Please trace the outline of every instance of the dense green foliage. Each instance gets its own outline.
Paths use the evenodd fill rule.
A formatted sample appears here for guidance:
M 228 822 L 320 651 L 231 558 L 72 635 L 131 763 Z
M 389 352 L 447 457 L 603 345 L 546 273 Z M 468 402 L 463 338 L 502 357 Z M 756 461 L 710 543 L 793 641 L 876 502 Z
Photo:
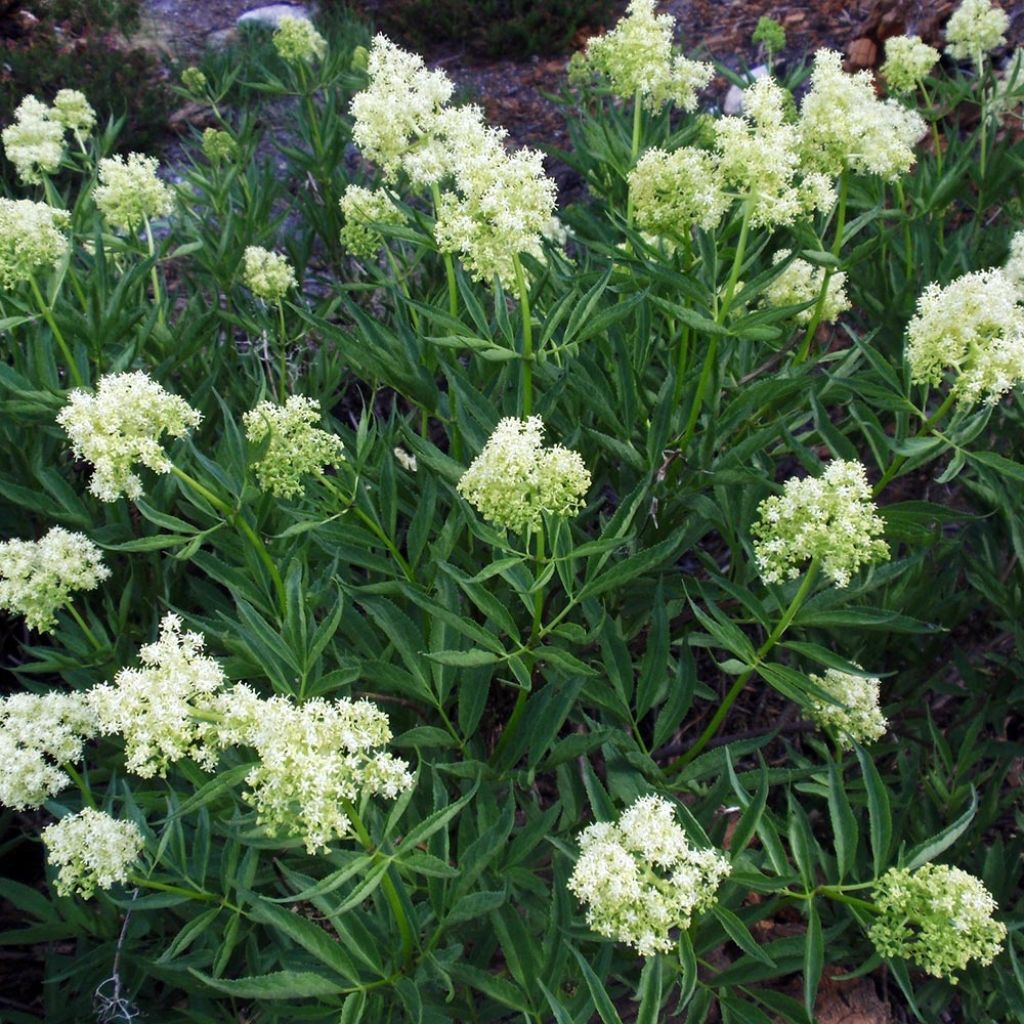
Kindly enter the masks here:
M 85 693 L 135 665 L 171 610 L 199 633 L 229 682 L 245 681 L 270 709 L 365 697 L 383 711 L 415 782 L 398 794 L 345 802 L 351 832 L 322 846 L 258 823 L 251 796 L 255 744 L 229 743 L 211 765 L 183 755 L 155 774 L 132 771 L 121 735 L 90 737 L 67 785 L 36 810 L 2 810 L 9 854 L 33 859 L 42 824 L 94 807 L 136 827 L 145 846 L 127 881 L 83 899 L 31 881 L 0 880 L 0 893 L 24 918 L 0 942 L 41 951 L 46 1021 L 127 1020 L 136 1008 L 158 1021 L 526 1022 L 811 1022 L 823 972 L 886 977 L 900 1020 L 1024 1021 L 1019 781 L 1024 605 L 1024 409 L 1018 388 L 993 403 L 947 401 L 955 373 L 936 386 L 912 382 L 906 334 L 924 286 L 1005 262 L 1021 209 L 1022 146 L 1005 128 L 1020 111 L 1021 88 L 999 88 L 992 67 L 947 64 L 911 99 L 931 125 L 909 173 L 884 177 L 843 170 L 836 203 L 773 227 L 754 224 L 754 193 L 727 196 L 717 225 L 640 232 L 628 176 L 647 149 L 697 146 L 710 162 L 718 117 L 621 99 L 583 67 L 564 96 L 585 200 L 558 212 L 571 237 L 515 256 L 513 279 L 477 281 L 434 238 L 444 200 L 396 175 L 389 192 L 401 224 L 368 218 L 384 240 L 375 256 L 356 258 L 340 244 L 345 188 L 379 183 L 379 169 L 351 152 L 350 98 L 366 86 L 365 37 L 330 32 L 324 60 L 212 59 L 186 80 L 226 133 L 191 144 L 171 214 L 119 230 L 95 166 L 116 144 L 111 130 L 68 150 L 60 176 L 11 191 L 68 211 L 69 252 L 0 291 L 0 508 L 5 538 L 37 539 L 59 525 L 100 546 L 110 577 L 58 606 L 53 631 L 40 635 L 11 615 L 6 659 L 23 693 Z M 720 850 L 732 871 L 663 952 L 647 956 L 592 931 L 570 886 L 585 826 L 610 821 L 647 794 L 668 798 L 692 848 Z M 761 504 L 792 478 L 820 477 L 835 460 L 862 461 L 875 491 L 889 558 L 876 551 L 843 587 L 817 556 L 786 581 L 764 583 L 755 555 Z M 140 470 L 142 497 L 100 501 L 58 422 L 75 384 L 139 370 L 203 415 L 197 427 L 162 441 L 173 471 Z M 935 863 L 923 878 L 947 879 L 946 864 L 983 880 L 1009 933 L 991 966 L 969 963 L 955 988 L 897 955 L 900 935 L 878 930 L 878 878 Z M 569 495 L 518 534 L 482 517 L 457 486 L 503 417 L 541 416 L 547 441 L 578 452 L 591 477 L 580 510 Z M 296 494 L 268 493 L 273 432 L 252 432 L 246 412 L 291 394 L 315 400 L 345 459 L 323 438 Z M 811 727 L 812 708 L 839 708 L 821 689 L 828 671 L 879 678 L 888 732 L 867 747 Z M 799 302 L 765 302 L 798 255 L 813 268 L 816 293 Z M 273 143 L 262 135 L 261 102 L 292 102 L 289 136 Z M 828 325 L 825 297 L 841 272 L 851 307 Z M 932 948 L 933 962 L 956 963 L 957 941 L 931 909 L 952 948 Z M 298 287 L 279 264 L 245 252 L 255 245 L 286 255 Z M 182 409 L 152 401 L 149 416 L 169 423 Z M 222 720 L 197 702 L 193 730 Z

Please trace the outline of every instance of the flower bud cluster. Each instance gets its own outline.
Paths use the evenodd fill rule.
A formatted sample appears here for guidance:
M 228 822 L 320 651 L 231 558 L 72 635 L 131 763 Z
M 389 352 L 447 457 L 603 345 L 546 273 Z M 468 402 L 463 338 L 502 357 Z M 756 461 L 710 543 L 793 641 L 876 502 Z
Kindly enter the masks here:
M 630 0 L 624 17 L 608 33 L 590 38 L 585 53 L 585 61 L 589 69 L 607 79 L 614 94 L 624 99 L 641 97 L 646 108 L 653 112 L 659 111 L 670 101 L 687 112 L 696 109 L 698 91 L 708 85 L 714 72 L 710 64 L 689 60 L 673 50 L 675 20 L 670 14 L 655 14 L 655 0 Z
M 817 267 L 802 259 L 797 258 L 792 260 L 779 275 L 765 289 L 763 295 L 764 304 L 777 308 L 815 302 L 819 297 L 826 275 L 825 267 Z M 833 272 L 829 278 L 822 309 L 821 322 L 831 323 L 852 306 L 845 291 L 846 274 L 842 272 Z M 812 305 L 792 315 L 797 324 L 805 325 L 810 323 L 816 308 Z M 773 264 L 777 265 L 791 256 L 790 250 L 780 250 L 773 258 Z
M 280 19 L 279 25 L 272 38 L 272 42 L 279 56 L 290 63 L 309 63 L 323 59 L 327 51 L 327 42 L 308 18 L 290 16 L 286 15 Z
M 344 446 L 340 438 L 315 426 L 321 417 L 318 402 L 302 396 L 292 395 L 282 407 L 265 400 L 243 416 L 248 440 L 254 444 L 259 444 L 269 437 L 268 447 L 254 467 L 261 489 L 283 498 L 290 498 L 303 493 L 302 477 L 308 474 L 323 475 L 324 465 L 337 465 L 344 460 Z
M 100 379 L 93 394 L 80 388 L 72 391 L 65 406 L 57 416 L 57 422 L 69 436 L 74 454 L 94 466 L 89 490 L 102 501 L 113 502 L 123 493 L 133 501 L 142 495 L 142 481 L 132 468 L 137 462 L 159 474 L 169 473 L 172 465 L 160 443 L 161 436 L 180 437 L 200 422 L 201 414 L 179 397 L 169 393 L 142 371 L 106 375 Z
M 16 539 L 0 542 L 0 608 L 24 616 L 27 626 L 40 632 L 48 632 L 56 623 L 56 611 L 68 603 L 73 591 L 94 589 L 111 574 L 103 563 L 101 552 L 84 534 L 53 526 L 38 542 Z
M 485 519 L 507 529 L 520 532 L 541 526 L 543 513 L 562 517 L 574 514 L 582 505 L 591 477 L 579 454 L 558 445 L 545 449 L 542 445 L 544 426 L 539 416 L 525 419 L 505 418 L 500 421 L 481 452 L 459 480 L 457 487 L 460 494 L 476 508 Z
M 248 246 L 244 252 L 243 280 L 246 287 L 256 296 L 272 304 L 280 303 L 289 290 L 297 285 L 294 269 L 284 255 L 256 246 Z
M 100 160 L 98 167 L 99 183 L 92 194 L 96 205 L 111 225 L 135 231 L 145 223 L 170 214 L 174 208 L 174 195 L 170 187 L 157 176 L 158 160 L 132 152 L 126 157 L 117 156 Z
M 885 733 L 889 725 L 880 708 L 880 679 L 867 678 L 828 668 L 823 676 L 811 675 L 810 679 L 817 687 L 834 698 L 838 703 L 830 703 L 815 697 L 811 697 L 808 714 L 817 724 L 834 736 L 842 749 L 852 749 L 854 743 L 865 744 L 879 740 Z
M 352 255 L 364 258 L 373 258 L 384 245 L 384 237 L 374 224 L 402 224 L 405 220 L 404 214 L 395 204 L 385 188 L 371 189 L 349 184 L 339 204 L 345 222 L 341 230 L 341 242 Z
M 753 524 L 754 550 L 762 580 L 769 584 L 797 577 L 806 561 L 818 559 L 824 572 L 836 586 L 845 587 L 860 566 L 888 558 L 889 548 L 880 537 L 884 524 L 876 513 L 864 466 L 856 461 L 835 460 L 829 463 L 821 477 L 792 478 L 785 483 L 783 494 L 766 498 L 758 507 L 758 521 Z
M 144 845 L 144 839 L 134 822 L 118 821 L 106 813 L 90 808 L 85 808 L 76 814 L 68 816 L 44 829 L 41 836 L 51 864 L 59 868 L 56 885 L 59 895 L 68 896 L 76 892 L 88 900 L 97 888 L 106 889 L 128 880 L 130 868 L 138 859 Z
M 963 0 L 960 6 L 951 16 L 946 27 L 946 52 L 955 60 L 971 60 L 980 70 L 985 54 L 1006 43 L 1005 33 L 1009 27 L 1010 21 L 1005 11 L 988 0 Z
M 238 154 L 238 144 L 234 138 L 229 132 L 211 127 L 204 129 L 201 141 L 201 147 L 204 154 L 211 163 L 217 164 L 223 161 L 234 159 Z
M 1024 380 L 1024 307 L 1020 303 L 1021 295 L 1013 276 L 1018 274 L 1012 249 L 1009 272 L 993 269 L 968 273 L 944 286 L 929 284 L 918 300 L 915 314 L 907 328 L 906 356 L 914 383 L 941 384 L 946 371 L 951 370 L 956 377 L 950 391 L 963 406 L 983 401 L 995 405 L 1005 393 Z
M 18 693 L 0 700 L 0 803 L 17 810 L 37 807 L 69 785 L 70 779 L 62 767 L 81 759 L 84 742 L 95 734 L 94 719 L 83 694 L 65 694 L 54 691 L 40 695 Z
M 36 271 L 54 267 L 68 252 L 69 244 L 64 232 L 70 221 L 68 213 L 45 204 L 26 200 L 13 200 L 0 197 L 0 287 L 8 288 L 30 279 Z
M 909 959 L 929 974 L 957 982 L 956 972 L 964 970 L 972 959 L 988 966 L 1001 950 L 1007 935 L 1006 925 L 991 918 L 997 907 L 995 901 L 979 879 L 958 868 L 939 864 L 926 864 L 915 871 L 899 868 L 890 869 L 877 883 L 873 893 L 879 915 L 868 935 L 883 957 Z
M 885 41 L 885 61 L 881 68 L 881 73 L 885 79 L 890 93 L 910 93 L 917 89 L 941 57 L 939 51 L 925 43 L 918 36 L 894 36 Z
M 38 184 L 43 180 L 43 176 L 55 173 L 61 162 L 64 152 L 64 126 L 52 116 L 53 112 L 33 95 L 24 98 L 15 111 L 15 121 L 0 133 L 6 157 L 14 165 L 20 180 L 27 184 Z
M 588 925 L 601 935 L 631 945 L 644 957 L 672 950 L 671 930 L 688 928 L 693 916 L 712 907 L 718 887 L 731 870 L 728 861 L 715 850 L 692 847 L 677 821 L 671 803 L 654 795 L 638 798 L 615 823 L 595 823 L 584 830 L 579 837 L 580 855 L 567 886 L 585 906 Z

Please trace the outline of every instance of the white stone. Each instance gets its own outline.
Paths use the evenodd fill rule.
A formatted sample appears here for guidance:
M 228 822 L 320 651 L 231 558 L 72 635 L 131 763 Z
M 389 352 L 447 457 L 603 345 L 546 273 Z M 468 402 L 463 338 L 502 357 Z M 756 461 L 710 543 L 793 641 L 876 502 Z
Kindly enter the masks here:
M 291 4 L 271 4 L 247 11 L 238 17 L 236 23 L 240 25 L 249 24 L 257 24 L 275 28 L 279 27 L 284 17 L 311 19 L 311 11 L 307 6 Z
M 742 113 L 744 106 L 743 89 L 733 84 L 729 89 L 723 103 L 723 114 L 730 116 L 736 116 Z M 752 84 L 752 82 L 764 77 L 768 74 L 768 68 L 763 65 L 759 65 L 747 72 Z

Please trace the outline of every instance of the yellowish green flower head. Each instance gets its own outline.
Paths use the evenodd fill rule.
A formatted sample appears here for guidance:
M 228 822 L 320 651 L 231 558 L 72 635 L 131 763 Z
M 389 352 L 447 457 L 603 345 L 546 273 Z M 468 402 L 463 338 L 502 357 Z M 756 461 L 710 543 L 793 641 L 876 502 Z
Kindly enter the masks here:
M 126 157 L 117 156 L 100 160 L 98 167 L 99 185 L 94 189 L 93 197 L 97 207 L 112 226 L 135 231 L 145 223 L 170 214 L 174 208 L 174 195 L 170 187 L 157 176 L 158 161 L 154 158 L 134 153 Z
M 182 84 L 184 88 L 194 95 L 203 95 L 208 87 L 208 80 L 205 74 L 200 68 L 193 66 L 189 66 L 182 72 L 181 77 Z
M 53 269 L 69 250 L 69 243 L 65 233 L 70 221 L 69 213 L 44 204 L 25 199 L 15 200 L 0 197 L 0 288 L 10 288 L 29 279 L 37 272 Z
M 724 191 L 715 157 L 709 152 L 693 147 L 684 147 L 669 153 L 657 148 L 647 150 L 629 175 L 629 184 L 636 224 L 640 229 L 660 237 L 685 237 L 695 226 L 707 231 L 715 229 L 732 203 L 732 197 Z
M 356 185 L 349 185 L 339 203 L 344 220 L 340 235 L 342 245 L 354 256 L 368 259 L 374 257 L 386 243 L 384 237 L 374 225 L 383 224 L 402 224 L 405 220 L 404 214 L 395 204 L 385 188 L 369 189 Z
M 64 126 L 58 121 L 51 118 L 51 110 L 34 96 L 29 95 L 22 100 L 15 112 L 15 120 L 0 133 L 6 157 L 14 165 L 20 180 L 27 184 L 40 184 L 44 176 L 54 174 L 59 167 L 64 154 Z
M 769 584 L 797 578 L 806 564 L 813 559 L 818 560 L 825 575 L 838 587 L 847 587 L 853 574 L 863 565 L 887 559 L 890 548 L 879 538 L 885 527 L 873 503 L 864 465 L 856 461 L 833 460 L 819 477 L 792 478 L 785 483 L 783 493 L 766 499 L 758 506 L 758 519 L 752 526 L 755 556 L 762 580 Z
M 204 639 L 201 634 L 184 630 L 180 618 L 171 612 L 161 620 L 158 641 L 141 647 L 139 654 L 141 667 L 121 669 L 112 684 L 96 686 L 86 694 L 99 733 L 119 735 L 124 738 L 127 770 L 141 777 L 164 776 L 169 765 L 186 757 L 192 757 L 204 768 L 213 769 L 217 755 L 204 743 L 205 727 L 194 716 L 195 712 L 204 710 L 226 681 L 217 661 L 204 653 Z
M 327 51 L 327 42 L 308 18 L 286 16 L 281 18 L 279 25 L 272 38 L 273 45 L 281 58 L 292 63 L 309 63 L 323 59 Z
M 76 893 L 88 900 L 97 889 L 109 889 L 128 880 L 130 871 L 144 848 L 144 838 L 136 825 L 129 821 L 118 821 L 106 813 L 90 808 L 85 808 L 76 814 L 68 816 L 44 829 L 41 834 L 50 864 L 59 869 L 56 881 L 57 892 L 64 897 Z
M 1009 17 L 1003 9 L 988 0 L 965 0 L 952 15 L 946 25 L 946 53 L 956 60 L 971 60 L 979 70 L 983 63 L 985 54 L 1005 44 L 1006 40 L 1005 33 L 1009 27 Z
M 229 132 L 210 127 L 204 130 L 201 141 L 201 147 L 204 154 L 210 162 L 216 164 L 234 159 L 238 154 L 238 144 L 234 138 Z
M 993 406 L 1009 391 L 1024 380 L 1024 311 L 1017 282 L 1001 268 L 967 273 L 947 285 L 929 284 L 918 300 L 915 314 L 908 327 L 905 353 L 913 382 L 938 386 L 950 372 L 954 379 L 951 390 L 959 404 L 967 406 L 982 401 Z
M 283 498 L 292 498 L 302 493 L 304 475 L 322 476 L 326 465 L 338 465 L 345 459 L 342 439 L 317 427 L 321 414 L 319 403 L 304 396 L 291 395 L 283 407 L 265 400 L 243 415 L 248 441 L 258 445 L 269 437 L 268 447 L 254 467 L 259 485 L 263 490 Z
M 808 712 L 810 718 L 835 738 L 841 749 L 852 749 L 854 743 L 865 745 L 880 739 L 886 732 L 888 724 L 880 708 L 880 679 L 868 678 L 828 668 L 823 676 L 811 675 L 810 679 L 820 689 L 832 696 L 839 704 L 829 703 L 820 698 L 811 696 Z
M 350 110 L 354 119 L 352 138 L 364 156 L 379 166 L 386 182 L 393 183 L 414 153 L 434 136 L 438 112 L 452 98 L 453 84 L 444 72 L 428 70 L 419 56 L 403 50 L 382 35 L 376 35 L 368 56 L 368 86 L 352 98 Z M 437 180 L 422 168 L 416 168 L 409 174 L 415 188 L 428 186 Z
M 217 733 L 220 744 L 255 748 L 258 760 L 247 775 L 244 797 L 257 811 L 257 820 L 270 834 L 302 837 L 310 855 L 329 848 L 331 842 L 351 835 L 351 824 L 343 802 L 357 803 L 365 797 L 380 796 L 392 800 L 414 784 L 407 763 L 380 749 L 392 738 L 387 716 L 369 701 L 310 699 L 299 705 L 282 695 L 264 699 L 242 683 L 218 697 L 212 709 L 221 718 Z
M 544 427 L 541 418 L 534 415 L 524 420 L 505 418 L 500 421 L 481 452 L 459 480 L 457 490 L 486 520 L 519 533 L 542 525 L 543 514 L 565 517 L 575 514 L 582 506 L 584 497 L 591 483 L 591 476 L 578 453 L 557 445 L 546 449 L 542 447 Z
M 938 864 L 926 864 L 914 871 L 900 868 L 891 869 L 879 879 L 873 894 L 879 914 L 868 935 L 878 951 L 884 957 L 910 960 L 927 973 L 957 983 L 957 975 L 973 960 L 984 966 L 992 963 L 1003 947 L 1007 933 L 1006 925 L 991 918 L 998 906 L 979 878 L 955 867 Z
M 53 691 L 41 695 L 17 693 L 0 700 L 0 803 L 16 810 L 38 807 L 68 786 L 72 781 L 62 766 L 71 765 L 81 759 L 85 740 L 95 735 L 93 717 L 83 694 Z
M 745 89 L 743 116 L 719 118 L 714 124 L 715 144 L 721 187 L 750 204 L 751 225 L 770 228 L 787 225 L 818 210 L 829 210 L 836 199 L 831 180 L 821 173 L 809 173 L 802 167 L 799 149 L 800 137 L 797 127 L 787 119 L 788 93 L 767 75 Z
M 920 115 L 894 100 L 878 100 L 873 77 L 867 70 L 848 75 L 842 68 L 842 56 L 836 51 L 824 49 L 816 52 L 810 88 L 803 100 L 800 117 L 801 146 L 804 159 L 810 168 L 835 177 L 847 169 L 857 174 L 874 174 L 886 180 L 895 180 L 909 171 L 915 161 L 914 147 L 928 129 Z
M 751 37 L 751 42 L 755 45 L 762 45 L 771 57 L 784 50 L 786 44 L 786 33 L 782 24 L 769 16 L 761 16 Z
M 48 116 L 78 137 L 90 132 L 96 124 L 96 114 L 83 93 L 72 89 L 60 89 L 56 95 Z
M 591 70 L 607 79 L 614 94 L 624 99 L 641 98 L 645 107 L 652 112 L 660 111 L 669 101 L 688 112 L 696 108 L 698 91 L 707 86 L 714 74 L 710 64 L 689 60 L 673 50 L 675 21 L 670 14 L 655 14 L 656 0 L 630 0 L 625 16 L 606 34 L 589 39 L 585 54 L 586 62 Z
M 918 36 L 894 36 L 885 41 L 885 61 L 880 69 L 890 92 L 900 94 L 910 93 L 916 90 L 928 75 L 940 58 L 939 50 L 924 43 Z
M 101 552 L 84 534 L 72 532 L 60 527 L 53 527 L 38 542 L 14 539 L 0 543 L 0 608 L 12 613 L 23 615 L 27 626 L 40 632 L 49 632 L 56 623 L 56 612 L 70 601 L 72 592 L 94 589 L 111 574 L 103 563 Z
M 676 821 L 673 806 L 661 797 L 651 795 L 638 798 L 615 823 L 595 823 L 579 835 L 580 855 L 567 886 L 586 907 L 587 924 L 598 934 L 631 945 L 642 957 L 670 951 L 674 946 L 672 930 L 689 928 L 692 918 L 715 905 L 717 888 L 730 872 L 729 862 L 716 850 L 693 847 Z
M 81 388 L 73 390 L 56 420 L 68 435 L 75 456 L 92 464 L 91 492 L 102 501 L 113 502 L 123 493 L 132 501 L 143 495 L 142 481 L 134 471 L 136 462 L 158 474 L 170 473 L 172 465 L 161 444 L 161 436 L 180 437 L 200 422 L 201 414 L 179 397 L 169 393 L 141 370 L 102 376 L 93 394 Z
M 797 258 L 791 261 L 780 274 L 763 291 L 763 304 L 776 308 L 816 302 L 819 297 L 826 273 L 825 268 L 817 267 L 802 259 Z M 829 279 L 822 310 L 821 322 L 831 323 L 852 306 L 845 291 L 846 274 L 842 272 L 834 272 Z M 811 305 L 793 315 L 793 320 L 798 324 L 805 325 L 810 323 L 815 311 L 815 306 Z M 773 264 L 777 265 L 790 257 L 790 250 L 780 250 L 773 256 Z
M 296 286 L 296 277 L 292 267 L 284 255 L 256 246 L 249 246 L 244 250 L 243 269 L 243 283 L 256 296 L 272 304 L 280 303 L 290 289 Z

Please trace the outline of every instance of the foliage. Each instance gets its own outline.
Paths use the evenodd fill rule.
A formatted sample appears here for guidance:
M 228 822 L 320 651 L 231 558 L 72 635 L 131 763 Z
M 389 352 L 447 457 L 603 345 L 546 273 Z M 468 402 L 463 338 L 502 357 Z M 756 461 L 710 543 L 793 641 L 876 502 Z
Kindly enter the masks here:
M 865 171 L 856 133 L 912 125 L 855 81 L 827 152 L 836 174 L 810 169 L 791 81 L 757 86 L 742 123 L 619 97 L 585 61 L 565 108 L 587 197 L 545 225 L 522 186 L 547 194 L 538 159 L 506 157 L 478 109 L 452 108 L 433 73 L 405 54 L 399 101 L 356 106 L 375 132 L 349 118 L 354 93 L 399 87 L 366 79 L 382 62 L 321 24 L 329 43 L 323 60 L 286 60 L 272 38 L 252 42 L 244 66 L 213 55 L 186 79 L 224 134 L 191 140 L 170 213 L 125 175 L 104 207 L 136 211 L 130 230 L 109 222 L 95 200 L 99 165 L 117 144 L 113 126 L 67 145 L 60 174 L 8 192 L 61 210 L 37 218 L 5 205 L 0 301 L 0 507 L 6 540 L 35 541 L 57 527 L 83 535 L 91 572 L 72 575 L 20 544 L 16 596 L 46 633 L 12 616 L 5 654 L 16 693 L 0 705 L 0 767 L 12 805 L 7 850 L 34 864 L 43 833 L 47 877 L 0 880 L 21 921 L 0 939 L 45 957 L 44 1019 L 197 1021 L 723 1021 L 809 1024 L 824 973 L 881 976 L 905 1020 L 1024 1021 L 1019 781 L 1024 579 L 1024 420 L 1019 303 L 1004 298 L 1021 268 L 995 269 L 1002 302 L 948 320 L 971 344 L 927 382 L 915 381 L 906 339 L 926 287 L 1005 263 L 1021 211 L 1021 144 L 1009 130 L 1024 94 L 990 65 L 948 65 L 907 98 L 926 128 L 909 173 Z M 720 214 L 705 225 L 687 202 L 638 231 L 642 154 L 691 146 L 714 177 Z M 478 282 L 466 268 L 481 237 L 507 245 L 496 277 Z M 982 364 L 1000 379 L 983 398 L 957 401 L 957 382 Z M 352 136 L 387 140 L 388 175 L 351 152 Z M 265 138 L 258 108 L 270 100 L 291 113 L 287 135 Z M 446 247 L 439 217 L 459 226 L 467 248 Z M 38 243 L 43 219 L 67 236 L 67 246 Z M 825 307 L 840 273 L 850 308 Z M 801 259 L 800 287 L 772 288 Z

